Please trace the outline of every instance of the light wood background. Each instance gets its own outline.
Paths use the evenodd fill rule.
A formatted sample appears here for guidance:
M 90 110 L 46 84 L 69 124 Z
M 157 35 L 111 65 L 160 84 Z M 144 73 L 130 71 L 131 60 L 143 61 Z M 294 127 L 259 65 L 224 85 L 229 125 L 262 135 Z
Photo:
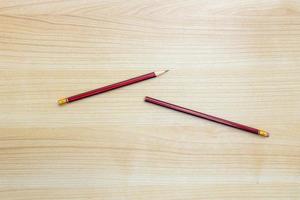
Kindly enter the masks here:
M 300 1 L 292 0 L 165 0 L 161 1 L 145 0 L 23 0 L 0 0 L 0 200 L 69 200 L 98 199 L 178 200 L 219 199 L 300 199 L 300 18 Z M 155 106 L 142 101 L 146 95 L 185 106 L 269 131 L 271 138 L 261 137 Z M 56 105 L 57 99 L 160 69 L 171 69 L 164 76 L 61 107 Z

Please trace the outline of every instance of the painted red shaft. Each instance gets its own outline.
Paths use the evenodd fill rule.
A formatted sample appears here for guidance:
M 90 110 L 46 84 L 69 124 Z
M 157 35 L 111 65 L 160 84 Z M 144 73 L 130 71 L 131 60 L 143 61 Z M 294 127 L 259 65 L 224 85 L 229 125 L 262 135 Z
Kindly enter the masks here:
M 145 101 L 150 103 L 158 105 L 164 107 L 181 112 L 192 115 L 197 117 L 202 118 L 215 122 L 229 126 L 249 132 L 256 134 L 259 134 L 259 129 L 254 128 L 250 127 L 237 123 L 220 118 L 210 115 L 196 111 L 189 109 L 176 105 L 159 100 L 149 97 L 145 97 Z
M 132 84 L 149 79 L 156 77 L 156 75 L 153 71 L 152 73 L 150 73 L 143 75 L 130 79 L 120 82 L 106 86 L 96 89 L 89 91 L 76 95 L 67 98 L 68 103 L 69 102 L 71 102 L 79 100 L 85 98 L 102 93 L 112 90 L 122 87 Z

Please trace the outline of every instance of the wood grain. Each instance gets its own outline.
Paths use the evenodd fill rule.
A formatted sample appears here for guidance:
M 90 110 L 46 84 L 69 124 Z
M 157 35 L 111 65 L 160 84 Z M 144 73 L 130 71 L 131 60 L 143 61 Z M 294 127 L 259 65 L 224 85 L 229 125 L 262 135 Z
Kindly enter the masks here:
M 300 102 L 300 2 L 295 0 L 243 0 L 239 1 L 177 0 L 152 1 L 148 0 L 117 1 L 101 0 L 42 0 L 28 0 L 22 1 L 0 0 L 0 200 L 128 199 L 150 200 L 203 199 L 300 199 Z M 271 133 L 271 138 L 263 138 L 210 122 L 144 103 L 143 99 L 146 95 L 172 102 L 231 120 L 266 130 Z M 56 105 L 57 99 L 126 79 L 149 72 L 163 69 L 170 69 L 169 73 L 161 77 L 61 107 Z

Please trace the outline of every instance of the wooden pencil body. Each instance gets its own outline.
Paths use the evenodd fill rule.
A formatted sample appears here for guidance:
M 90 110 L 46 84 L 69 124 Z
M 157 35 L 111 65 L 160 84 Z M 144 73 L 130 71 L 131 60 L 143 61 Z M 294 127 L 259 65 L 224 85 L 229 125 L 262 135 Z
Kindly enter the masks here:
M 186 108 L 176 105 L 166 102 L 149 97 L 145 97 L 145 101 L 151 103 L 168 108 L 174 110 L 188 114 L 201 118 L 229 126 L 235 128 L 239 129 L 256 134 L 260 134 L 260 130 L 255 128 L 250 127 L 245 125 L 234 122 L 224 119 L 210 115 L 200 112 Z

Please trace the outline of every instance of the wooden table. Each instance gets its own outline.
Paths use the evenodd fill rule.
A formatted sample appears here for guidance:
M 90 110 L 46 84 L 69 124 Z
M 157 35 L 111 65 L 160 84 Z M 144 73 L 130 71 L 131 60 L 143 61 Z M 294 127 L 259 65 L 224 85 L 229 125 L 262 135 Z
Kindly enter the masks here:
M 88 1 L 80 0 L 29 0 L 23 1 L 1 0 L 0 5 L 0 183 L 0 200 L 12 200 L 131 199 L 145 200 L 252 199 L 300 199 L 300 1 L 253 0 L 229 1 L 189 0 L 185 1 L 169 0 L 160 1 L 146 0 L 92 0 Z M 272 137 L 264 138 L 142 102 L 146 95 L 174 103 L 269 131 Z M 160 69 L 170 69 L 169 73 L 160 77 L 61 107 L 56 104 L 57 99 Z

